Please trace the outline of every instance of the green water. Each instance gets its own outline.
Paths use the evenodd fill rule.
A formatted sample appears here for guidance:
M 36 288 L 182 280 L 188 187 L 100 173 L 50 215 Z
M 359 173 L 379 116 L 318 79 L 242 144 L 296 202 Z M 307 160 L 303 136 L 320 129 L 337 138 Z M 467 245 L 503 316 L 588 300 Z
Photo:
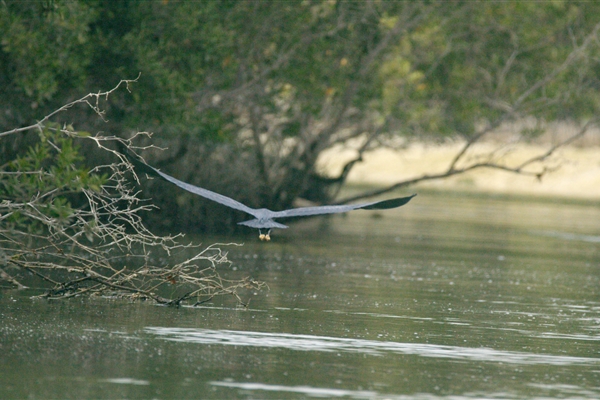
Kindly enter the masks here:
M 275 231 L 271 244 L 260 243 L 256 237 L 245 238 L 245 246 L 228 248 L 233 265 L 220 270 L 225 278 L 248 276 L 267 282 L 270 290 L 243 294 L 251 302 L 248 310 L 237 309 L 234 300 L 227 297 L 201 308 L 171 308 L 107 299 L 76 299 L 52 302 L 30 299 L 31 292 L 0 290 L 0 398 L 370 398 L 393 399 L 534 398 L 600 398 L 600 206 L 570 203 L 421 193 L 408 206 L 389 212 L 356 212 L 343 216 L 302 221 L 286 231 Z M 234 238 L 202 238 L 204 242 L 239 241 Z

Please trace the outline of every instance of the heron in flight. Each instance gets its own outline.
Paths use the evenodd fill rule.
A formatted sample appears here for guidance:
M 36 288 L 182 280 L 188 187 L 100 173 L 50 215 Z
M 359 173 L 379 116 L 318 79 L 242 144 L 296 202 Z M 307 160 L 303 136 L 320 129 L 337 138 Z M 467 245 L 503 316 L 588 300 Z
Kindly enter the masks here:
M 259 237 L 261 241 L 270 241 L 270 233 L 273 228 L 285 229 L 289 227 L 275 221 L 276 218 L 299 217 L 317 215 L 342 213 L 358 209 L 373 210 L 393 209 L 407 204 L 416 194 L 410 196 L 360 204 L 342 205 L 333 205 L 295 208 L 281 211 L 273 211 L 265 208 L 255 209 L 247 206 L 235 200 L 221 194 L 183 182 L 152 167 L 128 152 L 127 149 L 122 149 L 128 160 L 136 167 L 148 175 L 157 177 L 174 184 L 179 187 L 190 192 L 229 207 L 246 213 L 252 215 L 254 219 L 237 223 L 237 224 L 259 229 Z M 266 229 L 266 233 L 262 232 Z

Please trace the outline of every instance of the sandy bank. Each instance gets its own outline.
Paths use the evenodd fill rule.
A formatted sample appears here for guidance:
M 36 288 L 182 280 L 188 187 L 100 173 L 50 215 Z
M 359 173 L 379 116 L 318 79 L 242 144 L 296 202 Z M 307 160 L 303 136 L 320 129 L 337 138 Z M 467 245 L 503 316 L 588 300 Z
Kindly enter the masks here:
M 448 178 L 420 183 L 419 187 L 468 191 L 479 191 L 578 198 L 593 199 L 600 199 L 600 147 L 596 146 L 583 148 L 571 146 L 560 150 L 545 164 L 559 169 L 549 173 L 540 181 L 535 178 L 497 170 L 479 169 Z M 379 149 L 364 156 L 364 161 L 355 166 L 348 177 L 348 183 L 368 184 L 384 186 L 425 174 L 433 174 L 445 171 L 453 158 L 462 146 L 461 142 L 440 145 L 415 143 L 402 150 Z M 503 162 L 513 166 L 531 157 L 542 154 L 548 149 L 548 145 L 521 144 L 497 153 Z M 322 169 L 332 175 L 337 175 L 345 163 L 356 156 L 356 151 L 349 149 L 335 148 L 323 154 L 319 164 Z M 493 143 L 480 143 L 469 156 L 475 157 L 479 154 L 488 153 L 500 146 Z M 539 171 L 539 165 L 534 168 L 529 169 Z

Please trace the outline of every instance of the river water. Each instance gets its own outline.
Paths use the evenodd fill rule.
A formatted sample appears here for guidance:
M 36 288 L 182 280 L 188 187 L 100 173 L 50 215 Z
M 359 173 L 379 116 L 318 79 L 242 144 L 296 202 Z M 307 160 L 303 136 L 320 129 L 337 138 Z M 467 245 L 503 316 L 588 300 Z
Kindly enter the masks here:
M 232 298 L 225 297 L 199 308 L 171 308 L 112 299 L 74 299 L 50 302 L 31 298 L 30 291 L 0 290 L 0 398 L 330 398 L 387 399 L 555 398 L 600 399 L 600 206 L 593 204 L 434 193 L 422 193 L 403 208 L 382 212 L 358 211 L 347 215 L 301 221 L 287 230 L 274 232 L 271 243 L 260 243 L 255 236 L 244 238 L 245 244 L 228 248 L 232 264 L 219 271 L 224 278 L 250 276 L 266 282 L 270 289 L 242 295 L 251 302 L 248 309 L 239 309 Z M 231 238 L 202 238 L 207 245 L 216 240 L 238 241 Z

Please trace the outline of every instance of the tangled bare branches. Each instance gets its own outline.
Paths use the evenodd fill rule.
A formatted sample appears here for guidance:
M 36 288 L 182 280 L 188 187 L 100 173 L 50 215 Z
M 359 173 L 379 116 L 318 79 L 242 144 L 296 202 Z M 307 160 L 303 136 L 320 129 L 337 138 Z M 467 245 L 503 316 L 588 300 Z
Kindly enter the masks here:
M 139 198 L 127 178 L 127 173 L 135 175 L 128 162 L 108 144 L 118 141 L 129 147 L 139 135 L 150 136 L 144 131 L 127 140 L 100 134 L 94 136 L 76 131 L 71 126 L 61 126 L 51 122 L 51 117 L 78 104 L 87 105 L 104 119 L 101 103 L 122 86 L 135 82 L 125 80 L 110 91 L 88 95 L 57 110 L 34 125 L 0 133 L 1 137 L 37 129 L 45 146 L 40 146 L 21 159 L 8 163 L 0 168 L 0 279 L 20 288 L 27 287 L 23 278 L 49 289 L 42 297 L 61 298 L 84 295 L 124 296 L 133 299 L 150 299 L 162 304 L 175 305 L 186 303 L 196 305 L 225 294 L 234 296 L 240 304 L 245 304 L 239 294 L 242 289 L 259 290 L 265 285 L 250 278 L 238 280 L 223 279 L 217 271 L 217 267 L 230 264 L 222 247 L 226 244 L 214 244 L 202 249 L 199 245 L 178 243 L 182 236 L 158 236 L 149 231 L 141 219 L 140 212 L 150 210 L 153 206 Z M 71 164 L 69 140 L 92 140 L 100 150 L 112 152 L 119 161 L 94 167 L 91 171 L 84 171 Z M 82 206 L 72 207 L 68 199 L 78 195 Z M 24 170 L 23 166 L 33 166 L 32 170 Z

